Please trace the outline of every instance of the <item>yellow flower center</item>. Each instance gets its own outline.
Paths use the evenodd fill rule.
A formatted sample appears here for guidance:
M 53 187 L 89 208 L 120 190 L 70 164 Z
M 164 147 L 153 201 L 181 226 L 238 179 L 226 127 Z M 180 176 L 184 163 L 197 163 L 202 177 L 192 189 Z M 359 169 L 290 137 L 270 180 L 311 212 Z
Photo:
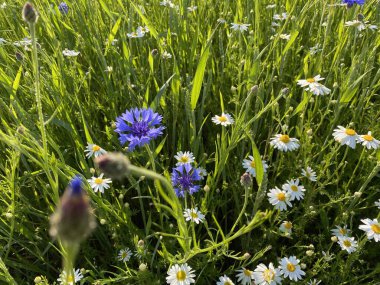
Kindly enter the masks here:
M 92 149 L 95 153 L 95 151 L 99 151 L 101 148 L 97 145 L 93 145 Z
M 227 117 L 225 116 L 220 116 L 219 119 L 220 122 L 227 122 Z
M 284 143 L 288 143 L 290 140 L 289 136 L 287 135 L 281 135 L 279 139 L 280 141 Z
M 184 281 L 186 278 L 186 272 L 182 270 L 181 270 L 177 272 L 176 276 L 178 281 Z
M 290 222 L 285 222 L 284 227 L 289 230 L 292 228 L 292 223 Z
M 305 80 L 309 83 L 312 83 L 316 82 L 314 78 L 309 78 Z
M 291 272 L 294 272 L 296 268 L 295 267 L 292 263 L 289 262 L 287 265 L 287 270 Z
M 252 160 L 250 164 L 251 168 L 255 168 L 256 166 L 254 161 L 253 162 Z
M 229 281 L 227 281 L 223 283 L 225 284 L 223 285 L 231 285 L 233 284 Z
M 251 276 L 252 272 L 250 270 L 246 269 L 243 271 L 243 272 L 245 276 Z
M 265 271 L 264 269 L 263 276 L 265 281 L 269 282 L 273 280 L 274 276 L 274 272 L 272 270 L 268 269 L 266 269 Z
M 290 187 L 292 191 L 297 192 L 298 192 L 298 187 L 295 185 L 293 185 Z
M 198 218 L 198 214 L 195 212 L 191 212 L 191 214 L 190 214 L 193 219 L 194 219 Z
M 374 233 L 379 234 L 380 234 L 380 224 L 374 224 L 370 226 L 372 227 L 371 228 Z
M 355 130 L 351 129 L 346 129 L 345 132 L 347 135 L 352 136 L 356 135 L 356 134 Z
M 344 240 L 343 243 L 346 247 L 351 247 L 351 242 L 348 240 Z
M 342 228 L 340 230 L 339 228 L 339 233 L 343 235 L 347 234 L 346 233 L 346 230 Z
M 286 195 L 285 197 L 285 193 L 281 192 L 277 194 L 277 199 L 280 201 L 285 201 Z
M 374 138 L 370 135 L 362 135 L 362 138 L 367 141 L 373 141 Z
M 127 256 L 127 252 L 123 252 L 121 255 L 122 259 L 126 258 Z
M 102 184 L 103 180 L 102 178 L 96 178 L 94 181 L 95 183 L 99 185 L 100 184 Z
M 189 162 L 189 158 L 187 156 L 183 156 L 180 158 L 180 162 L 186 163 Z
M 72 282 L 74 282 L 74 277 L 71 275 L 69 275 L 66 279 L 66 281 L 67 283 Z

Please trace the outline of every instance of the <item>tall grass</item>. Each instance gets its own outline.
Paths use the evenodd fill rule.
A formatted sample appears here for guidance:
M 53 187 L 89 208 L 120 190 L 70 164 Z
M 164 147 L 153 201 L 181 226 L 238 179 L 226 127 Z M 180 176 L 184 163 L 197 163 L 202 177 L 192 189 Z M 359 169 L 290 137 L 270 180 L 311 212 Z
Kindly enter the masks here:
M 379 187 L 380 153 L 359 147 L 353 150 L 334 141 L 331 133 L 338 125 L 353 126 L 358 133 L 371 132 L 380 138 L 379 32 L 367 29 L 361 32 L 344 24 L 361 14 L 373 24 L 380 24 L 380 3 L 370 0 L 362 7 L 356 5 L 350 9 L 335 5 L 338 1 L 310 0 L 200 1 L 178 0 L 178 10 L 161 6 L 159 1 L 100 0 L 96 1 L 68 1 L 69 14 L 59 13 L 57 1 L 37 0 L 33 2 L 40 15 L 36 30 L 42 110 L 41 119 L 35 95 L 35 74 L 33 70 L 33 47 L 27 50 L 12 43 L 31 36 L 28 26 L 21 18 L 22 1 L 15 0 L 0 9 L 0 37 L 8 41 L 0 46 L 0 176 L 0 284 L 32 284 L 36 276 L 45 276 L 51 285 L 57 279 L 62 267 L 59 247 L 48 235 L 48 221 L 70 179 L 77 173 L 87 179 L 92 176 L 93 161 L 83 155 L 87 142 L 98 144 L 108 151 L 124 151 L 114 131 L 115 118 L 131 107 L 150 107 L 164 116 L 165 134 L 147 146 L 127 153 L 132 163 L 160 174 L 169 179 L 176 162 L 174 155 L 181 150 L 192 151 L 199 165 L 207 169 L 206 190 L 175 202 L 179 214 L 186 207 L 197 206 L 207 216 L 203 225 L 187 225 L 188 235 L 182 237 L 169 205 L 160 193 L 164 186 L 157 181 L 131 176 L 121 182 L 113 181 L 111 189 L 100 195 L 86 185 L 100 223 L 89 239 L 82 244 L 76 266 L 87 270 L 81 284 L 164 284 L 167 270 L 171 264 L 187 262 L 197 272 L 196 284 L 213 284 L 225 273 L 234 279 L 236 269 L 243 267 L 254 268 L 260 263 L 277 262 L 277 258 L 295 254 L 306 266 L 304 284 L 312 278 L 320 279 L 325 284 L 377 284 L 380 271 L 378 260 L 379 243 L 368 241 L 358 227 L 360 219 L 380 217 L 374 202 L 380 198 Z M 267 202 L 266 191 L 300 176 L 301 169 L 310 166 L 318 173 L 318 183 L 305 182 L 306 198 L 287 212 L 278 212 Z M 249 155 L 254 155 L 256 162 L 264 158 L 270 166 L 267 173 L 259 170 L 254 185 L 245 192 L 239 181 L 243 172 L 242 161 Z M 331 240 L 331 229 L 345 223 L 359 241 L 359 250 L 349 255 Z M 297 152 L 282 153 L 270 147 L 269 138 L 283 131 L 300 140 L 301 146 Z M 318 75 L 326 78 L 323 83 L 332 90 L 331 95 L 315 97 L 298 86 L 297 80 Z M 147 251 L 140 261 L 136 256 L 126 263 L 117 260 L 118 251 L 126 247 L 137 249 L 139 240 L 144 240 Z M 223 112 L 232 114 L 236 123 L 228 128 L 213 125 L 210 117 Z M 278 226 L 285 220 L 293 221 L 293 234 L 289 237 L 279 233 Z M 148 26 L 151 32 L 142 38 L 127 38 L 139 26 Z M 241 33 L 229 28 L 232 22 L 250 23 L 249 32 Z M 272 28 L 273 15 L 287 11 L 288 18 L 277 27 Z M 64 48 L 80 51 L 79 57 L 63 57 Z M 291 34 L 287 42 L 274 34 Z M 320 51 L 313 55 L 309 49 L 317 45 Z M 165 50 L 173 56 L 169 59 L 161 58 Z M 186 9 L 191 5 L 198 6 L 193 13 Z M 142 262 L 149 268 L 144 271 L 138 269 Z M 314 255 L 307 256 L 305 251 L 313 249 Z M 268 9 L 269 4 L 276 4 L 276 8 Z M 322 252 L 330 254 L 329 260 Z

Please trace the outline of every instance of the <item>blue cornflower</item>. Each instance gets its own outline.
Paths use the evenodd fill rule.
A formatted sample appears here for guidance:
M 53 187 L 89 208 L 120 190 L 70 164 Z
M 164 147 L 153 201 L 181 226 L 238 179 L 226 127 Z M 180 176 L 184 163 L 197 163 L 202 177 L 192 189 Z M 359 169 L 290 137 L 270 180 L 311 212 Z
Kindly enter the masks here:
M 348 7 L 352 7 L 355 3 L 359 5 L 364 5 L 365 1 L 366 0 L 343 0 L 343 3 L 348 5 L 346 6 Z
M 68 14 L 69 9 L 68 5 L 64 2 L 61 2 L 58 7 L 58 9 L 61 13 L 62 14 L 66 15 L 67 14 Z
M 142 146 L 150 142 L 150 140 L 154 139 L 160 135 L 162 135 L 162 131 L 166 128 L 163 126 L 159 126 L 162 120 L 162 116 L 157 113 L 154 113 L 152 109 L 148 109 L 142 108 L 143 109 L 133 108 L 135 109 L 127 110 L 126 112 L 116 119 L 116 127 L 115 131 L 119 134 L 119 140 L 122 145 L 129 141 L 128 149 L 132 151 L 136 146 Z
M 171 180 L 174 187 L 175 192 L 178 197 L 183 197 L 185 196 L 185 192 L 187 192 L 192 195 L 192 194 L 196 192 L 200 189 L 200 185 L 194 185 L 194 182 L 197 181 L 201 180 L 201 177 L 198 169 L 194 168 L 188 163 L 189 164 L 184 164 L 180 165 L 173 169 Z

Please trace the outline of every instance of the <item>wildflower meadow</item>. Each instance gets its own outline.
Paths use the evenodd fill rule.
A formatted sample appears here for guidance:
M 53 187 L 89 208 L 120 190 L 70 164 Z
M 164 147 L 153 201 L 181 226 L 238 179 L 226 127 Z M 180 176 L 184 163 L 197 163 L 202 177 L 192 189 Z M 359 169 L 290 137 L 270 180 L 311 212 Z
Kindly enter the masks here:
M 69 0 L 64 1 L 48 0 L 0 0 L 0 284 L 72 285 L 76 284 L 209 285 L 291 285 L 380 284 L 380 0 Z

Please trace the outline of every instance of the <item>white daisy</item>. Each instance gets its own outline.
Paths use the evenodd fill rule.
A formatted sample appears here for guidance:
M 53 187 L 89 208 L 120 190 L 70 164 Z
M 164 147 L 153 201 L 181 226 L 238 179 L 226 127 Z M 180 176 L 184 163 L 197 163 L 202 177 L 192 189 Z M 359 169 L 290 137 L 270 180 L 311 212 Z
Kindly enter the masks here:
M 100 191 L 98 192 L 104 193 L 104 190 L 110 188 L 110 184 L 109 186 L 108 184 L 112 183 L 111 179 L 107 178 L 103 178 L 103 174 L 104 176 L 103 172 L 99 177 L 94 177 L 94 176 L 90 179 L 86 180 L 90 183 L 91 188 L 96 192 Z
M 125 262 L 129 261 L 133 254 L 131 250 L 128 248 L 124 248 L 126 249 L 122 249 L 119 251 L 117 259 L 120 261 Z
M 321 95 L 325 95 L 330 93 L 332 91 L 317 81 L 325 80 L 320 75 L 314 76 L 316 77 L 306 79 L 298 80 L 297 83 L 299 85 L 302 87 L 306 87 L 305 90 L 305 91 L 309 91 L 318 96 Z
M 345 24 L 346 27 L 351 27 L 349 26 L 357 28 L 358 31 L 361 31 L 366 29 L 366 26 L 364 22 L 362 21 L 356 20 L 352 20 L 354 21 L 347 21 Z
M 248 159 L 244 159 L 242 164 L 243 166 L 246 170 L 246 172 L 250 173 L 253 177 L 256 177 L 256 165 L 253 156 L 249 156 Z M 262 160 L 263 170 L 264 168 L 264 173 L 265 173 L 268 167 L 268 166 L 265 160 Z
M 358 136 L 355 130 L 351 129 L 347 129 L 342 126 L 338 126 L 338 127 L 336 130 L 335 128 L 333 134 L 335 141 L 342 143 L 340 144 L 343 145 L 348 145 L 350 148 L 355 149 L 356 145 L 356 142 L 358 138 Z
M 310 167 L 308 166 L 307 165 L 306 170 L 304 169 L 303 168 L 301 172 L 302 176 L 303 176 L 307 178 L 311 181 L 316 182 L 317 180 L 316 172 Z
M 299 140 L 295 138 L 291 138 L 287 135 L 283 134 L 278 134 L 271 138 L 270 145 L 280 150 L 281 151 L 287 152 L 288 151 L 292 151 L 298 149 L 300 145 L 299 144 Z
M 108 152 L 104 150 L 104 149 L 99 146 L 95 144 L 87 143 L 87 148 L 86 146 L 85 152 L 87 152 L 86 157 L 89 158 L 93 156 L 93 154 L 95 158 L 96 157 L 100 156 Z
M 74 273 L 74 276 L 72 276 L 71 272 L 68 276 L 66 273 L 66 271 L 64 271 L 60 274 L 60 278 L 57 279 L 58 283 L 59 281 L 61 285 L 73 285 L 78 282 L 83 278 L 83 274 L 80 271 L 80 269 L 73 269 Z
M 203 215 L 200 211 L 199 212 L 197 207 L 190 209 L 185 209 L 184 214 L 185 219 L 186 217 L 186 221 L 192 221 L 198 224 L 200 223 L 198 222 L 203 222 L 205 215 Z
M 289 221 L 285 221 L 280 225 L 279 229 L 280 231 L 288 235 L 290 235 L 292 232 L 292 227 L 293 227 L 291 222 Z
M 201 178 L 202 181 L 207 175 L 207 172 L 205 168 L 200 167 L 198 168 L 197 168 L 199 175 Z
M 304 198 L 304 192 L 306 191 L 304 187 L 305 186 L 299 185 L 299 179 L 294 180 L 292 179 L 293 180 L 288 180 L 282 187 L 283 190 L 287 191 L 287 192 L 290 196 L 290 201 L 296 200 L 294 199 L 300 200 Z
M 191 6 L 187 7 L 188 12 L 195 12 L 197 10 L 197 6 Z
M 168 271 L 168 276 L 166 277 L 167 283 L 167 284 L 174 285 L 188 285 L 192 283 L 195 283 L 195 280 L 193 279 L 195 276 L 194 272 L 191 267 L 187 265 L 187 263 L 180 265 L 176 264 L 170 267 Z
M 253 276 L 254 276 L 255 284 L 260 285 L 272 285 L 281 284 L 280 270 L 278 268 L 274 268 L 273 263 L 269 263 L 268 267 L 262 263 L 258 265 L 254 271 Z
M 305 275 L 305 272 L 301 270 L 299 263 L 300 261 L 294 256 L 290 256 L 289 258 L 287 257 L 281 259 L 280 265 L 280 269 L 281 273 L 284 277 L 284 278 L 288 278 L 295 281 L 301 280 L 303 275 Z
M 380 208 L 380 198 L 379 200 L 375 202 L 375 206 L 377 206 L 379 210 Z
M 275 14 L 273 17 L 274 20 L 278 20 L 282 21 L 287 19 L 288 17 L 287 13 L 285 12 L 280 14 Z
M 169 52 L 165 51 L 164 51 L 161 56 L 162 58 L 162 59 L 166 60 L 167 59 L 171 59 L 172 57 L 172 56 Z
M 280 39 L 289 40 L 291 36 L 290 34 L 280 34 L 279 37 Z
M 233 31 L 238 31 L 242 32 L 247 31 L 249 26 L 251 25 L 249 24 L 233 23 L 231 23 L 231 29 L 235 30 Z
M 239 281 L 241 285 L 251 285 L 252 282 L 250 281 L 254 279 L 254 272 L 243 267 L 243 268 L 236 271 L 240 273 L 235 276 L 238 278 L 238 283 Z
M 219 277 L 219 281 L 215 284 L 218 285 L 234 285 L 234 284 L 230 278 L 228 276 L 224 275 L 225 276 Z
M 351 234 L 351 230 L 347 229 L 347 225 L 344 225 L 343 229 L 341 226 L 336 226 L 335 225 L 336 229 L 332 229 L 331 231 L 333 235 L 334 236 L 339 237 L 337 238 L 342 237 L 347 237 Z
M 287 210 L 287 206 L 292 207 L 292 205 L 290 202 L 290 196 L 287 192 L 276 187 L 274 188 L 269 190 L 269 192 L 267 195 L 269 198 L 269 202 L 273 205 L 275 209 L 279 209 L 280 211 Z
M 360 220 L 364 223 L 364 225 L 360 225 L 359 228 L 360 229 L 366 232 L 368 240 L 373 239 L 374 239 L 376 243 L 380 241 L 380 224 L 377 219 L 373 219 L 373 220 L 366 218 L 368 219 L 364 219 Z
M 176 158 L 178 162 L 176 164 L 177 166 L 189 163 L 193 163 L 195 159 L 192 152 L 187 151 L 185 152 L 179 151 L 181 152 L 177 152 L 177 154 L 173 157 Z
M 379 148 L 380 142 L 379 140 L 375 139 L 372 135 L 371 131 L 369 131 L 368 134 L 364 135 L 360 135 L 358 136 L 358 140 L 362 145 L 368 149 L 375 149 Z
M 212 122 L 213 122 L 218 125 L 219 124 L 220 124 L 225 127 L 234 123 L 234 120 L 230 114 L 226 113 L 222 113 L 221 116 L 216 115 L 213 117 L 212 118 Z
M 80 53 L 79 51 L 71 50 L 70 50 L 66 48 L 62 51 L 62 53 L 63 55 L 69 57 L 75 57 L 79 55 Z
M 137 33 L 140 34 L 144 34 L 145 36 L 145 34 L 150 32 L 149 28 L 147 26 L 141 27 L 143 26 L 139 26 L 137 29 Z
M 358 245 L 354 238 L 352 237 L 343 236 L 338 238 L 338 244 L 341 246 L 342 250 L 346 250 L 349 253 L 351 253 L 357 250 Z
M 314 279 L 312 280 L 308 280 L 310 281 L 306 284 L 309 285 L 319 285 L 322 281 L 321 280 Z

